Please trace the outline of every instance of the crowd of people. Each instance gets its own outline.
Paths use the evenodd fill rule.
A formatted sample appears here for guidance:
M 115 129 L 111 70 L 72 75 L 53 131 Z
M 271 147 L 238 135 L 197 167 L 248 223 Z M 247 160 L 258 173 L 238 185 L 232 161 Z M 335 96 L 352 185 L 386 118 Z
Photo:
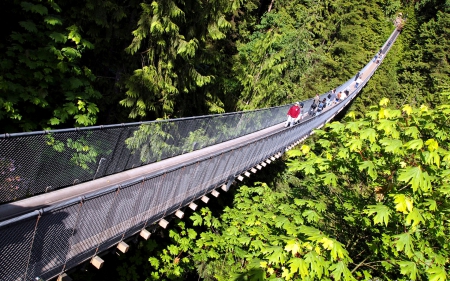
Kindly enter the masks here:
M 336 94 L 336 88 L 332 90 L 328 93 L 327 97 L 321 100 L 318 94 L 314 97 L 313 101 L 308 111 L 304 113 L 302 111 L 305 104 L 300 102 L 295 102 L 293 106 L 289 110 L 287 114 L 287 120 L 284 127 L 288 127 L 294 125 L 307 116 L 316 116 L 320 114 L 327 109 L 332 107 L 338 103 L 346 99 L 349 94 L 350 90 L 350 86 L 343 91 L 341 91 Z
M 352 83 L 346 87 L 343 91 L 336 92 L 336 88 L 335 88 L 329 92 L 326 98 L 321 99 L 317 93 L 308 111 L 304 113 L 303 112 L 304 103 L 300 102 L 295 102 L 293 106 L 291 106 L 287 114 L 287 120 L 284 127 L 288 127 L 294 125 L 307 116 L 313 117 L 318 115 L 342 101 L 346 99 L 349 95 L 353 88 L 358 88 L 363 81 L 362 79 L 363 73 L 359 72 L 355 75 L 354 85 Z
M 312 117 L 320 114 L 324 111 L 332 107 L 338 103 L 346 99 L 350 94 L 353 83 L 350 83 L 344 90 L 339 92 L 336 95 L 336 87 L 328 93 L 327 97 L 320 100 L 319 94 L 316 94 L 311 105 L 307 113 L 302 113 L 304 105 L 303 103 L 297 102 L 290 108 L 287 114 L 287 120 L 285 124 L 285 128 L 291 126 L 299 122 L 299 121 L 307 116 L 311 116 Z M 400 12 L 394 22 L 395 25 L 399 31 L 403 28 L 405 21 L 403 18 L 403 14 Z M 362 75 L 363 77 L 363 72 L 358 72 L 355 77 L 354 82 L 354 89 L 358 88 L 363 82 Z M 384 56 L 383 49 L 380 49 L 378 53 L 374 56 L 373 63 L 379 64 L 382 60 Z M 386 48 L 389 47 L 392 41 L 388 41 Z

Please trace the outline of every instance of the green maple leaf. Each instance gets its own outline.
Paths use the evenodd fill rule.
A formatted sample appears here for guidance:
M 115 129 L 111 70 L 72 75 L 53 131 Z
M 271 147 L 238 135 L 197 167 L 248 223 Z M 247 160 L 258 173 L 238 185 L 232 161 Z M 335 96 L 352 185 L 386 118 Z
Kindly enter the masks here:
M 376 130 L 375 130 L 372 128 L 368 128 L 361 131 L 360 132 L 360 138 L 364 140 L 368 139 L 371 143 L 374 143 L 376 141 L 377 135 Z
M 298 239 L 291 239 L 287 241 L 287 244 L 284 249 L 289 252 L 292 252 L 292 255 L 295 256 L 300 250 L 300 243 L 296 240 Z
M 402 141 L 395 139 L 389 139 L 385 138 L 385 139 L 380 140 L 380 144 L 382 144 L 383 145 L 386 152 L 390 152 L 396 154 L 402 154 L 402 149 L 401 149 L 403 145 Z
M 193 221 L 193 225 L 195 226 L 200 225 L 201 227 L 203 220 L 203 219 L 201 215 L 197 213 L 195 213 L 189 218 Z
M 347 260 L 351 261 L 351 260 L 348 255 L 348 251 L 344 248 L 342 244 L 336 240 L 332 239 L 333 243 L 331 245 L 331 255 L 333 259 L 334 260 L 338 260 L 336 259 L 347 261 Z
M 398 177 L 398 181 L 402 181 L 412 185 L 410 186 L 412 187 L 414 192 L 416 192 L 419 187 L 423 190 L 428 192 L 431 188 L 431 184 L 429 176 L 427 172 L 422 172 L 421 167 L 419 166 L 417 167 L 407 167 L 406 169 L 402 169 L 401 172 Z
M 397 235 L 393 236 L 393 238 L 397 239 L 397 240 L 393 242 L 395 244 L 397 251 L 404 251 L 407 256 L 409 257 L 413 256 L 413 247 L 412 240 L 413 242 L 411 235 L 408 233 L 404 233 Z
M 250 242 L 250 246 L 258 250 L 262 249 L 264 248 L 264 244 L 261 240 L 255 239 L 256 240 L 253 240 Z
M 243 244 L 244 245 L 248 245 L 251 241 L 251 237 L 247 236 L 243 236 L 238 238 L 239 243 Z
M 330 172 L 325 174 L 324 174 L 320 176 L 323 181 L 324 184 L 326 185 L 330 185 L 334 187 L 337 187 L 337 182 L 338 178 L 337 177 L 334 173 Z
M 357 122 L 359 121 L 355 122 L 347 122 L 345 126 L 346 129 L 352 131 L 350 132 L 355 132 L 359 131 L 359 127 L 361 126 L 361 122 Z
M 308 276 L 308 266 L 306 262 L 303 259 L 299 258 L 293 258 L 289 260 L 290 268 L 292 272 L 299 272 L 302 278 Z
M 416 150 L 420 150 L 423 146 L 423 140 L 421 139 L 414 139 L 416 140 L 412 140 L 404 144 L 405 147 L 409 149 Z
M 429 151 L 434 151 L 438 149 L 439 147 L 439 146 L 438 142 L 434 139 L 428 139 L 425 143 L 428 147 Z
M 197 235 L 197 232 L 196 231 L 192 229 L 188 229 L 187 231 L 188 233 L 188 237 L 193 240 L 196 239 Z
M 331 275 L 333 276 L 333 280 L 341 280 L 343 276 L 344 278 L 344 280 L 356 280 L 352 275 L 350 271 L 347 267 L 345 263 L 341 261 L 337 262 L 339 263 L 333 264 L 330 268 L 331 271 L 332 269 Z
M 418 272 L 417 268 L 416 263 L 408 261 L 401 261 L 397 263 L 400 266 L 401 274 L 406 275 L 413 281 L 417 279 L 417 272 Z
M 377 173 L 375 169 L 375 167 L 372 161 L 365 161 L 360 165 L 358 167 L 360 171 L 367 169 L 367 172 L 370 177 L 374 180 L 378 179 L 377 178 Z
M 429 281 L 443 281 L 447 280 L 447 276 L 446 271 L 444 267 L 432 267 L 427 270 Z
M 376 205 L 372 205 L 366 206 L 369 208 L 363 211 L 369 215 L 375 214 L 374 219 L 374 223 L 377 224 L 381 224 L 384 222 L 387 227 L 388 224 L 391 211 L 387 206 L 380 204 Z
M 312 210 L 305 210 L 302 214 L 303 217 L 306 217 L 307 221 L 310 222 L 318 222 L 320 218 L 316 211 Z
M 429 199 L 425 199 L 425 202 L 423 204 L 428 207 L 430 211 L 436 211 L 437 209 L 437 202 L 435 200 Z
M 396 204 L 396 210 L 405 214 L 407 214 L 412 211 L 413 207 L 413 200 L 409 197 L 408 197 L 403 194 L 397 194 L 395 195 L 394 196 L 394 201 Z
M 298 227 L 296 223 L 292 223 L 290 222 L 283 225 L 283 229 L 286 230 L 286 234 L 292 236 L 297 236 L 299 232 Z M 300 219 L 300 224 L 303 224 L 303 218 L 297 216 L 296 220 Z
M 299 229 L 300 233 L 302 233 L 308 236 L 308 239 L 314 241 L 322 239 L 324 236 L 321 231 L 315 228 L 307 226 L 302 225 Z
M 274 246 L 275 247 L 270 247 L 273 252 L 267 258 L 269 262 L 276 264 L 281 263 L 281 264 L 285 263 L 286 259 L 285 253 L 282 247 Z
M 275 226 L 281 228 L 284 224 L 289 223 L 289 219 L 288 218 L 283 216 L 279 216 L 276 220 L 276 222 Z
M 356 152 L 361 151 L 363 143 L 361 139 L 353 139 L 349 141 L 348 142 L 346 146 L 349 147 L 350 151 L 354 151 Z
M 417 127 L 413 126 L 414 127 L 409 127 L 405 128 L 404 133 L 405 135 L 410 136 L 415 139 L 417 139 L 418 138 L 420 133 Z
M 406 218 L 406 221 L 407 225 L 411 225 L 411 222 L 414 221 L 414 222 L 412 225 L 412 227 L 414 227 L 421 223 L 425 223 L 425 220 L 422 215 L 419 209 L 418 208 L 414 208 L 408 215 Z

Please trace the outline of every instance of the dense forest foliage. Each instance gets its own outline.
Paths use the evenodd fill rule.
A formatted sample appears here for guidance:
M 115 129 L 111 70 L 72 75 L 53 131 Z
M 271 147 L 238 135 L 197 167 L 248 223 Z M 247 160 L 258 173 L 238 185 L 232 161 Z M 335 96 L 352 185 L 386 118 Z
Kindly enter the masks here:
M 140 243 L 136 252 L 122 259 L 118 272 L 121 280 L 186 280 L 195 273 L 205 280 L 424 280 L 443 281 L 448 279 L 450 260 L 450 203 L 450 153 L 448 142 L 450 135 L 448 128 L 450 106 L 449 102 L 434 109 L 425 106 L 417 107 L 405 105 L 400 109 L 388 107 L 389 99 L 383 98 L 378 106 L 372 106 L 364 118 L 357 118 L 354 112 L 349 113 L 344 122 L 334 122 L 319 130 L 300 147 L 289 152 L 285 159 L 288 169 L 276 168 L 278 174 L 270 184 L 255 182 L 240 186 L 235 192 L 233 202 L 222 210 L 204 207 L 184 221 L 176 220 L 168 231 L 163 231 L 149 242 Z
M 123 261 L 113 273 L 118 280 L 185 280 L 193 276 L 207 280 L 421 280 L 445 281 L 449 276 L 449 187 L 448 116 L 450 112 L 448 96 L 439 94 L 450 89 L 450 3 L 443 0 L 315 1 L 257 0 L 161 0 L 147 1 L 89 0 L 79 1 L 57 0 L 7 0 L 0 3 L 2 27 L 0 45 L 0 133 L 98 125 L 228 112 L 274 106 L 308 98 L 336 87 L 351 77 L 370 60 L 393 30 L 393 20 L 400 11 L 406 20 L 402 33 L 381 66 L 352 105 L 352 112 L 344 121 L 330 124 L 305 145 L 286 156 L 286 162 L 270 168 L 270 174 L 235 190 L 224 203 L 224 208 L 204 208 L 184 221 L 170 222 L 173 227 L 148 242 L 140 242 L 133 253 L 119 257 Z M 95 276 L 78 272 L 79 280 L 101 280 Z
M 111 0 L 74 2 L 65 0 L 10 0 L 1 2 L 2 24 L 0 71 L 0 126 L 2 133 L 78 126 L 99 125 L 160 118 L 169 118 L 252 109 L 289 103 L 328 91 L 353 75 L 373 56 L 392 30 L 392 20 L 400 10 L 408 20 L 401 37 L 381 69 L 365 89 L 363 95 L 354 106 L 357 112 L 362 113 L 380 96 L 386 96 L 395 104 L 440 104 L 439 92 L 449 85 L 449 8 L 447 2 L 434 0 L 408 1 L 270 1 L 193 1 L 121 1 Z

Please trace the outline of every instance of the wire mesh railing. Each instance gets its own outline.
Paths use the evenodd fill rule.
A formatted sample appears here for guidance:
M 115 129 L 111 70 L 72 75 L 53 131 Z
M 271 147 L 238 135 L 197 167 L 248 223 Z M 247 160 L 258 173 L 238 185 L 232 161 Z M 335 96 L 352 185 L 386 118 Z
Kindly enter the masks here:
M 187 161 L 182 167 L 178 166 L 150 176 L 133 180 L 123 184 L 110 187 L 85 197 L 80 197 L 41 209 L 4 221 L 0 223 L 0 281 L 34 280 L 38 277 L 45 279 L 51 278 L 87 260 L 167 216 L 248 170 L 272 156 L 284 151 L 288 146 L 309 135 L 313 129 L 321 126 L 330 120 L 349 104 L 371 77 L 376 68 L 374 67 L 361 85 L 353 90 L 347 99 L 322 113 L 291 128 L 278 130 L 261 138 L 241 143 L 224 151 L 219 151 L 195 160 Z M 282 115 L 284 122 L 286 110 Z M 391 37 L 393 41 L 397 37 Z
M 282 122 L 288 105 L 252 111 L 169 120 L 58 130 L 26 133 L 8 134 L 0 135 L 0 203 L 7 202 L 65 187 L 113 174 L 196 150 L 255 132 Z

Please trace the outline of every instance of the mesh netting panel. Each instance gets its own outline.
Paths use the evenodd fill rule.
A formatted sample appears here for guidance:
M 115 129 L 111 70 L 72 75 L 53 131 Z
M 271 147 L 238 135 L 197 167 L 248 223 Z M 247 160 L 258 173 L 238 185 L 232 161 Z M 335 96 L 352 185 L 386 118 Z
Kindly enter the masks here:
M 84 128 L 78 130 L 70 129 L 41 132 L 24 133 L 0 136 L 0 145 L 2 152 L 0 156 L 0 202 L 8 202 L 29 196 L 84 182 L 144 165 L 196 150 L 254 132 L 284 121 L 288 105 L 282 107 L 220 115 L 215 115 L 127 125 Z
M 162 203 L 158 200 L 161 195 L 162 191 L 163 190 L 159 187 L 163 184 L 164 176 L 158 176 L 145 181 L 143 185 L 143 193 L 141 203 L 138 210 L 139 216 L 140 221 L 146 226 L 150 225 L 156 221 L 155 216 L 157 212 L 157 206 Z
M 75 228 L 77 216 L 78 216 L 79 205 L 73 205 L 65 208 L 44 214 L 40 219 L 37 228 L 29 262 L 28 277 L 38 276 L 44 278 L 49 278 L 61 272 L 65 263 L 67 254 L 70 248 L 70 239 L 72 236 Z
M 106 226 L 105 237 L 116 235 L 122 236 L 125 231 L 131 226 L 135 224 L 136 218 L 135 218 L 138 207 L 136 203 L 138 203 L 140 198 L 139 197 L 142 191 L 141 184 L 137 182 L 137 184 L 130 185 L 122 188 L 119 195 L 115 205 L 110 213 Z
M 101 241 L 101 234 L 104 229 L 107 217 L 116 195 L 116 191 L 114 191 L 86 200 L 80 210 L 80 217 L 78 221 L 77 228 L 73 236 L 71 243 L 71 247 L 68 256 L 68 266 L 78 263 L 92 257 L 95 253 L 97 247 Z
M 25 280 L 25 276 L 29 259 L 31 249 L 33 241 L 37 216 L 34 216 L 29 218 L 0 226 L 0 280 L 8 281 Z

